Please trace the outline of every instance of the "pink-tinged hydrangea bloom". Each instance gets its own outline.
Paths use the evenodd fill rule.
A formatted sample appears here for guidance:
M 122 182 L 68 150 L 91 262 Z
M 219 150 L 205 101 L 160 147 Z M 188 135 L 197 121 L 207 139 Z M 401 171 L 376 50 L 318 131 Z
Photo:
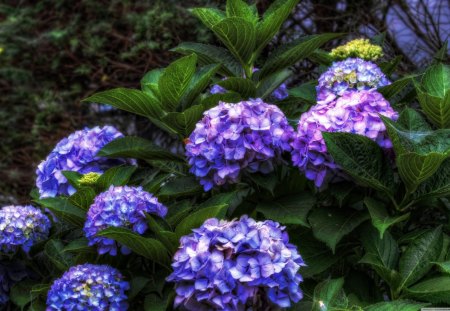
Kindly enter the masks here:
M 343 61 L 334 62 L 330 68 L 319 77 L 316 89 L 318 102 L 326 103 L 333 100 L 338 96 L 341 96 L 349 92 L 373 89 L 388 85 L 391 83 L 376 64 L 359 58 L 349 58 Z
M 127 297 L 125 293 L 130 287 L 128 282 L 124 281 L 124 278 L 118 270 L 108 265 L 102 265 L 84 264 L 72 267 L 60 278 L 54 281 L 47 295 L 47 306 L 46 311 L 57 311 L 62 310 L 73 311 L 77 310 L 90 311 L 101 311 L 105 310 L 114 311 L 124 311 L 128 309 Z
M 126 247 L 109 238 L 101 237 L 96 236 L 98 232 L 110 227 L 119 227 L 129 229 L 139 234 L 144 234 L 148 228 L 146 217 L 146 213 L 164 217 L 167 213 L 167 208 L 160 203 L 157 198 L 142 189 L 142 187 L 116 186 L 111 186 L 108 190 L 100 194 L 96 197 L 87 214 L 84 230 L 90 246 L 97 245 L 99 254 L 103 254 L 108 253 L 114 256 L 117 254 L 117 248 L 120 248 L 123 254 L 129 254 L 130 250 Z
M 272 310 L 290 307 L 292 302 L 298 302 L 303 296 L 298 284 L 303 280 L 298 272 L 301 266 L 305 265 L 295 246 L 289 243 L 288 233 L 278 223 L 268 220 L 260 223 L 244 215 L 240 220 L 226 221 L 220 221 L 214 218 L 206 221 L 200 228 L 193 230 L 192 234 L 182 237 L 180 241 L 181 245 L 174 257 L 172 266 L 174 270 L 167 280 L 175 283 L 175 290 L 177 295 L 175 299 L 175 307 L 181 307 L 188 310 Z
M 238 183 L 242 172 L 254 173 L 258 172 L 266 174 L 272 171 L 275 163 L 279 161 L 283 152 L 291 150 L 290 144 L 294 131 L 281 110 L 274 105 L 267 104 L 259 98 L 234 104 L 220 102 L 218 106 L 206 111 L 202 120 L 198 122 L 195 129 L 190 136 L 186 144 L 186 154 L 191 167 L 190 172 L 196 175 L 207 192 L 215 185 L 222 185 L 226 183 Z
M 0 253 L 15 253 L 20 247 L 27 253 L 33 245 L 48 238 L 51 225 L 51 223 L 47 216 L 39 209 L 29 205 L 27 206 L 5 206 L 0 211 Z
M 345 132 L 357 134 L 365 136 L 373 140 L 381 147 L 385 149 L 392 149 L 392 144 L 387 135 L 384 124 L 379 116 L 379 114 L 394 120 L 398 119 L 398 114 L 393 110 L 388 101 L 384 99 L 382 95 L 374 90 L 368 91 L 350 92 L 326 104 L 317 104 L 301 116 L 298 126 L 298 132 L 292 144 L 293 149 L 292 154 L 292 158 L 294 165 L 298 166 L 305 174 L 307 178 L 314 181 L 316 186 L 319 187 L 334 176 L 337 175 L 344 176 L 327 151 L 326 145 L 321 132 Z
M 95 127 L 91 129 L 87 128 L 73 133 L 66 138 L 62 139 L 48 156 L 45 161 L 39 164 L 36 172 L 37 176 L 36 184 L 41 198 L 50 197 L 54 197 L 60 195 L 72 195 L 76 191 L 68 182 L 62 173 L 64 171 L 72 171 L 84 174 L 92 172 L 103 173 L 105 170 L 114 166 L 127 163 L 134 164 L 135 160 L 111 159 L 96 156 L 100 149 L 110 142 L 124 135 L 112 126 L 105 126 L 103 127 Z

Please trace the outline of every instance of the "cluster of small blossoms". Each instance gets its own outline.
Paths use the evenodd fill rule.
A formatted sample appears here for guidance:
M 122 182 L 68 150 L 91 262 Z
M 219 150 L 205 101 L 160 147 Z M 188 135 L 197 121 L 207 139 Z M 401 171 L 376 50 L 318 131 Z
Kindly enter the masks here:
M 343 61 L 333 63 L 331 67 L 319 77 L 316 89 L 317 93 L 317 99 L 319 103 L 327 103 L 333 100 L 338 96 L 342 96 L 349 92 L 373 89 L 388 85 L 391 83 L 378 66 L 374 63 L 358 58 L 350 58 Z
M 27 253 L 33 245 L 48 238 L 51 225 L 50 221 L 46 215 L 40 210 L 31 206 L 5 206 L 0 211 L 0 252 L 9 253 L 15 253 L 20 247 Z
M 280 160 L 282 152 L 291 150 L 290 142 L 294 132 L 283 113 L 278 107 L 266 103 L 259 99 L 255 99 L 234 104 L 220 102 L 219 105 L 205 112 L 202 120 L 197 123 L 186 144 L 186 154 L 191 167 L 190 172 L 197 176 L 206 191 L 210 190 L 215 185 L 222 185 L 226 183 L 238 183 L 242 171 L 250 173 L 260 172 L 265 174 L 272 171 L 275 163 Z
M 9 300 L 9 292 L 11 287 L 16 283 L 20 281 L 26 277 L 27 273 L 24 265 L 19 262 L 10 262 L 0 261 L 0 310 Z
M 289 307 L 292 302 L 298 302 L 303 296 L 299 283 L 303 280 L 298 272 L 301 266 L 305 265 L 295 246 L 289 243 L 289 238 L 283 227 L 272 221 L 258 222 L 244 215 L 240 220 L 222 221 L 213 218 L 206 221 L 200 228 L 193 230 L 192 234 L 182 237 L 180 241 L 181 245 L 174 257 L 173 272 L 167 280 L 175 283 L 175 290 L 177 295 L 175 299 L 175 307 L 182 307 L 188 310 L 270 310 Z
M 374 61 L 383 56 L 383 52 L 381 46 L 373 44 L 372 45 L 368 39 L 357 39 L 350 41 L 345 44 L 333 49 L 330 53 L 331 57 L 336 60 L 343 60 L 349 58 L 360 58 L 365 60 Z
M 307 112 L 302 115 L 299 122 L 297 135 L 293 141 L 292 146 L 293 147 L 292 156 L 293 163 L 303 171 L 308 179 L 314 180 L 316 186 L 320 187 L 326 180 L 331 178 L 336 174 L 340 175 L 339 169 L 328 152 L 321 132 L 345 132 L 357 134 L 365 136 L 371 139 L 384 149 L 388 149 L 392 148 L 392 144 L 387 135 L 384 124 L 378 114 L 394 120 L 398 119 L 398 114 L 393 110 L 388 101 L 384 99 L 382 95 L 374 90 L 368 91 L 350 92 L 330 102 L 326 105 L 320 104 L 315 105 Z
M 48 293 L 47 300 L 47 311 L 59 310 L 76 311 L 74 310 L 93 311 L 109 310 L 112 311 L 123 311 L 128 309 L 127 297 L 125 293 L 129 288 L 129 283 L 123 280 L 123 277 L 117 269 L 107 265 L 84 264 L 72 267 L 59 279 L 55 280 Z
M 96 197 L 87 214 L 87 219 L 85 223 L 84 230 L 85 234 L 89 241 L 89 246 L 97 245 L 99 254 L 103 254 L 108 253 L 113 256 L 117 254 L 118 246 L 123 254 L 129 254 L 131 251 L 126 247 L 109 238 L 95 236 L 97 233 L 109 227 L 120 227 L 130 229 L 142 235 L 148 228 L 146 217 L 146 213 L 153 214 L 163 218 L 167 213 L 167 208 L 158 202 L 157 198 L 142 189 L 142 187 L 116 186 L 111 186 L 108 190 L 100 194 Z
M 44 161 L 38 167 L 36 172 L 37 176 L 36 184 L 39 190 L 40 198 L 50 197 L 54 197 L 58 195 L 72 195 L 76 191 L 68 182 L 62 173 L 64 171 L 72 171 L 84 174 L 91 172 L 101 173 L 105 170 L 111 167 L 122 164 L 127 163 L 127 161 L 122 159 L 111 159 L 100 157 L 96 155 L 100 149 L 110 142 L 124 135 L 112 126 L 105 126 L 103 127 L 95 127 L 91 129 L 87 128 L 73 133 L 66 138 L 62 139 Z M 131 160 L 130 163 L 135 163 Z

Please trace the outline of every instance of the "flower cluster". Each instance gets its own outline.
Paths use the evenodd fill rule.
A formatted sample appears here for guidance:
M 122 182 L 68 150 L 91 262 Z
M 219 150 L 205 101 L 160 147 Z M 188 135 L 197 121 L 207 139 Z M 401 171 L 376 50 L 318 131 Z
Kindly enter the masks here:
M 330 179 L 335 173 L 340 174 L 338 167 L 328 153 L 322 134 L 322 132 L 345 132 L 363 135 L 375 141 L 383 148 L 388 149 L 392 148 L 392 144 L 387 135 L 384 124 L 378 114 L 380 114 L 394 120 L 398 117 L 397 113 L 393 110 L 388 101 L 384 99 L 382 95 L 374 90 L 347 93 L 331 102 L 326 105 L 320 104 L 315 105 L 307 112 L 302 115 L 299 122 L 297 135 L 292 144 L 293 148 L 292 157 L 294 164 L 300 168 L 305 173 L 307 178 L 314 181 L 317 187 L 321 186 L 325 180 Z
M 341 60 L 349 58 L 360 58 L 365 60 L 374 61 L 383 56 L 383 52 L 381 46 L 373 44 L 372 45 L 368 39 L 357 39 L 350 41 L 345 44 L 333 49 L 330 53 L 331 57 L 336 60 Z
M 128 162 L 122 159 L 110 159 L 96 156 L 97 152 L 104 146 L 110 142 L 124 135 L 112 126 L 105 126 L 103 127 L 95 127 L 91 129 L 86 128 L 75 132 L 60 141 L 46 159 L 38 167 L 36 172 L 37 176 L 36 184 L 39 190 L 40 198 L 50 197 L 54 197 L 58 195 L 72 195 L 76 190 L 70 185 L 65 177 L 62 173 L 64 171 L 72 171 L 84 174 L 91 172 L 101 173 L 108 168 Z M 135 163 L 131 160 L 130 163 Z
M 79 184 L 82 186 L 92 186 L 96 184 L 101 175 L 100 173 L 93 172 L 89 172 L 81 177 L 79 181 Z
M 88 211 L 84 229 L 85 234 L 89 241 L 89 246 L 97 245 L 99 254 L 108 253 L 113 256 L 117 254 L 117 248 L 120 247 L 122 254 L 129 254 L 131 250 L 109 238 L 95 236 L 97 233 L 109 227 L 120 227 L 130 229 L 142 235 L 148 228 L 146 218 L 146 213 L 153 214 L 163 217 L 167 214 L 167 208 L 158 202 L 157 198 L 145 191 L 140 187 L 118 186 L 111 186 L 108 190 L 98 195 Z
M 210 190 L 214 185 L 222 185 L 226 183 L 238 183 L 242 170 L 251 173 L 267 173 L 271 172 L 276 161 L 280 161 L 282 152 L 291 150 L 290 143 L 293 131 L 282 111 L 278 107 L 266 103 L 259 99 L 255 99 L 234 104 L 220 102 L 218 106 L 206 111 L 202 120 L 198 122 L 195 129 L 187 140 L 186 149 L 186 154 L 191 167 L 190 172 L 200 178 L 200 182 L 206 191 Z
M 9 300 L 9 292 L 11 287 L 16 283 L 20 281 L 26 277 L 27 273 L 24 265 L 17 261 L 11 262 L 0 261 L 0 310 Z
M 188 310 L 259 310 L 271 308 L 285 308 L 291 306 L 291 301 L 298 302 L 302 297 L 302 292 L 298 284 L 303 280 L 298 271 L 300 267 L 305 265 L 295 246 L 289 243 L 288 235 L 278 223 L 271 221 L 257 222 L 243 215 L 240 220 L 222 221 L 213 218 L 208 220 L 190 235 L 182 237 L 180 241 L 181 245 L 174 257 L 173 267 L 174 271 L 167 280 L 175 283 L 176 296 L 175 301 L 175 307 L 182 306 Z
M 84 264 L 72 267 L 59 279 L 55 280 L 48 293 L 47 300 L 47 311 L 60 310 L 65 310 L 69 311 L 74 310 L 97 311 L 105 310 L 116 311 L 128 310 L 127 297 L 124 292 L 130 288 L 129 283 L 123 280 L 123 277 L 117 269 L 107 265 Z
M 46 215 L 40 210 L 31 206 L 5 206 L 0 211 L 0 252 L 15 253 L 20 247 L 27 253 L 33 245 L 43 240 L 47 239 L 51 225 L 50 221 Z
M 359 58 L 350 58 L 343 61 L 333 63 L 331 67 L 319 77 L 318 81 L 317 92 L 317 98 L 319 102 L 326 103 L 333 100 L 338 96 L 341 96 L 348 92 L 366 90 L 382 87 L 390 84 L 391 83 L 376 64 Z

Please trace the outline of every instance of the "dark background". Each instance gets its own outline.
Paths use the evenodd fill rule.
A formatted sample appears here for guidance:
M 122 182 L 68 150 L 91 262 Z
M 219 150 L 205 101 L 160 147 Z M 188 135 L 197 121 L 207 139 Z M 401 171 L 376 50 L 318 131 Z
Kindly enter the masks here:
M 140 78 L 149 70 L 166 65 L 177 56 L 168 50 L 183 41 L 213 42 L 213 36 L 191 16 L 187 9 L 198 6 L 223 6 L 226 1 L 212 0 L 158 0 L 136 1 L 62 0 L 18 1 L 0 2 L 0 204 L 23 203 L 28 200 L 28 194 L 35 182 L 35 168 L 61 138 L 77 129 L 98 124 L 112 123 L 128 134 L 157 135 L 147 122 L 117 111 L 102 112 L 100 108 L 79 103 L 81 99 L 96 91 L 118 87 L 138 87 Z M 387 58 L 401 55 L 400 73 L 417 71 L 431 61 L 433 54 L 442 47 L 450 32 L 450 0 L 374 0 L 348 1 L 313 0 L 302 1 L 273 42 L 266 54 L 273 48 L 301 35 L 328 32 L 347 32 L 348 36 L 343 41 L 362 36 L 370 37 L 385 33 L 384 49 Z M 306 61 L 296 66 L 294 78 L 288 83 L 292 86 L 311 78 L 313 65 Z M 273 1 L 259 0 L 256 5 L 262 11 Z

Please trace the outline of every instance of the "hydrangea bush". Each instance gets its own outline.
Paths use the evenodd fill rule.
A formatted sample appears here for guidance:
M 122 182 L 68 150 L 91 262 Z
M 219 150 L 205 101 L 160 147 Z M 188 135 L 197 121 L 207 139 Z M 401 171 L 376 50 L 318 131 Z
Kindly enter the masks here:
M 328 33 L 304 37 L 269 51 L 267 47 L 298 1 L 276 0 L 264 14 L 242 0 L 228 0 L 222 9 L 199 8 L 191 10 L 216 36 L 222 46 L 183 43 L 171 50 L 183 55 L 165 68 L 152 70 L 143 76 L 140 90 L 119 88 L 94 94 L 83 102 L 109 105 L 144 117 L 156 127 L 170 135 L 185 152 L 161 146 L 142 137 L 127 137 L 111 126 L 81 130 L 62 140 L 37 170 L 37 188 L 30 192 L 34 206 L 10 206 L 0 209 L 0 304 L 7 310 L 339 310 L 351 311 L 418 310 L 424 307 L 450 307 L 450 210 L 449 206 L 450 186 L 450 66 L 443 63 L 448 47 L 438 50 L 434 61 L 419 72 L 404 74 L 397 70 L 398 59 L 382 56 L 383 35 L 339 46 L 344 34 Z M 317 65 L 318 79 L 296 83 L 289 69 L 305 58 Z M 211 94 L 216 85 L 223 89 Z

